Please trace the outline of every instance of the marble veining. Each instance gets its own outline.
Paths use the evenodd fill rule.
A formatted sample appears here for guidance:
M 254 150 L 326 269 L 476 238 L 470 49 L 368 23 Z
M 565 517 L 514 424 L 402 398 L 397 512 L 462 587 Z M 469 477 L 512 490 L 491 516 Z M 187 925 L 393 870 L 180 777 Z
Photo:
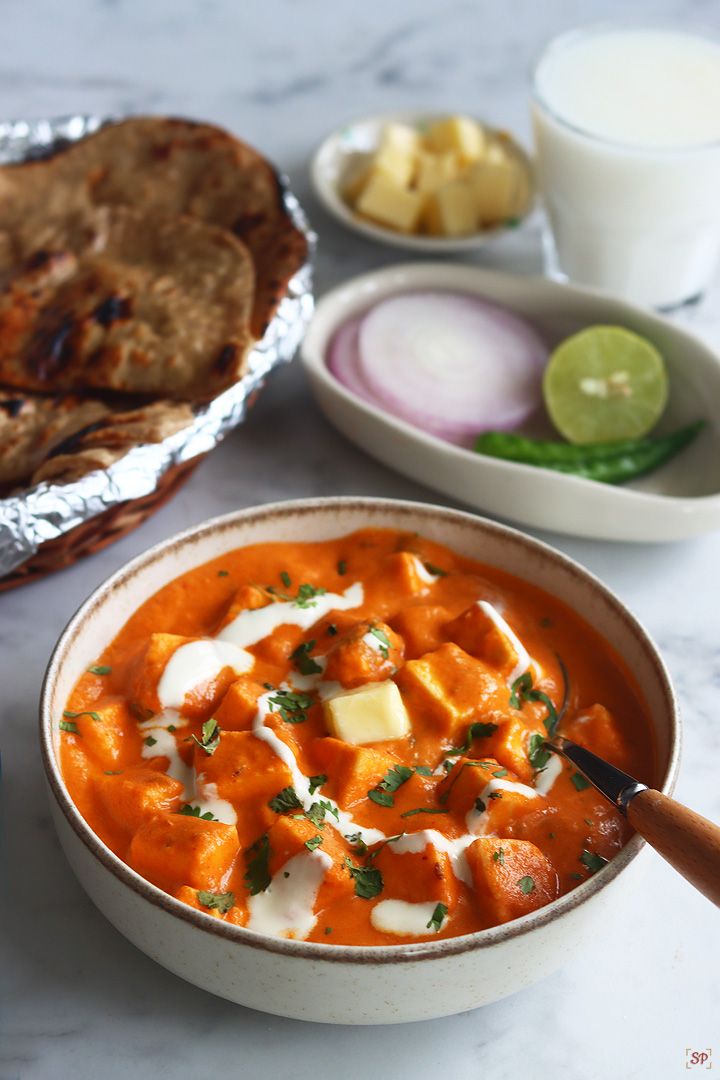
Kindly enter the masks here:
M 38 694 L 50 650 L 70 615 L 96 584 L 133 555 L 185 526 L 238 507 L 305 495 L 362 494 L 440 501 L 434 491 L 398 476 L 351 445 L 321 418 L 297 364 L 275 373 L 246 421 L 207 459 L 173 501 L 130 536 L 65 572 L 0 597 L 0 740 L 4 854 L 0 948 L 0 1080 L 113 1080 L 162 1076 L 183 1080 L 204 1076 L 316 1078 L 319 1074 L 356 1080 L 382 1072 L 402 1080 L 505 1078 L 596 1080 L 686 1077 L 686 1048 L 713 1049 L 713 1066 L 720 1067 L 718 920 L 710 905 L 657 857 L 649 859 L 645 882 L 622 918 L 556 975 L 512 998 L 461 1016 L 395 1028 L 329 1028 L 257 1014 L 212 997 L 169 974 L 127 943 L 91 905 L 68 867 L 51 825 L 36 735 Z M 310 194 L 306 163 L 313 148 L 329 130 L 362 113 L 409 108 L 464 109 L 513 128 L 527 143 L 530 133 L 524 78 L 532 57 L 549 37 L 576 24 L 627 14 L 626 0 L 510 0 L 471 0 L 334 3 L 325 0 L 268 0 L 261 5 L 220 0 L 29 0 L 3 6 L 0 60 L 0 115 L 10 118 L 83 113 L 163 112 L 214 120 L 253 142 L 287 172 L 320 237 L 316 276 L 317 295 L 352 275 L 397 261 L 394 252 L 350 235 L 326 217 Z M 661 648 L 676 686 L 685 722 L 684 751 L 677 796 L 707 815 L 720 819 L 718 695 L 720 688 L 720 534 L 676 545 L 613 545 L 538 533 L 586 565 L 618 592 L 644 622 Z M 537 222 L 466 260 L 517 273 L 538 272 L 541 265 Z M 687 0 L 635 0 L 633 15 L 720 28 L 717 4 Z M 688 325 L 720 351 L 720 280 Z

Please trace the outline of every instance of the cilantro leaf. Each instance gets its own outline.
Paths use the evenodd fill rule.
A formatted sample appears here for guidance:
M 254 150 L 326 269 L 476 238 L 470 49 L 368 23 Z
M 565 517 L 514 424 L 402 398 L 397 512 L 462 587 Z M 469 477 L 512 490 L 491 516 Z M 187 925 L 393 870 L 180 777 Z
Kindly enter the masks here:
M 337 625 L 333 624 L 328 624 L 327 631 L 328 635 L 332 636 L 336 636 L 338 633 Z
M 62 730 L 82 737 L 77 726 L 74 722 L 70 722 L 62 719 L 59 723 L 59 728 Z
M 492 772 L 492 776 L 495 778 L 502 778 L 507 776 L 507 769 L 503 767 L 499 769 Z
M 502 791 L 493 791 L 489 793 L 489 799 L 493 800 L 503 799 Z
M 425 561 L 424 564 L 425 569 L 430 573 L 436 576 L 442 577 L 447 576 L 449 572 L 438 567 L 429 562 Z
M 501 865 L 504 865 L 504 850 L 502 847 L 493 852 L 493 860 Z
M 346 560 L 340 560 L 337 565 L 337 569 L 338 575 L 343 576 L 346 574 Z
M 481 813 L 486 811 L 486 805 L 484 801 L 479 797 L 475 801 L 475 809 Z
M 369 628 L 369 633 L 377 639 L 380 644 L 379 650 L 382 656 L 386 661 L 389 657 L 389 650 L 392 646 L 392 645 L 386 634 L 380 629 L 371 625 Z
M 377 786 L 383 790 L 389 792 L 394 792 L 401 786 L 408 781 L 413 774 L 414 770 L 410 767 L 402 765 L 397 765 L 389 769 L 386 773 L 383 779 Z
M 346 835 L 345 838 L 350 844 L 355 845 L 352 849 L 353 853 L 359 856 L 365 856 L 368 850 L 368 847 L 361 835 L 358 831 L 358 833 Z
M 530 764 L 535 770 L 539 771 L 545 768 L 551 755 L 551 751 L 544 748 L 545 742 L 543 735 L 535 733 L 530 738 L 528 748 L 528 756 Z
M 437 933 L 440 929 L 443 921 L 448 913 L 448 909 L 446 905 L 440 902 L 436 906 L 430 920 L 427 924 L 428 929 L 433 928 Z
M 286 571 L 281 571 L 280 576 L 281 580 L 286 589 L 291 587 L 291 579 L 289 575 Z
M 315 587 L 309 584 L 303 584 L 299 586 L 297 597 L 294 602 L 295 606 L 302 608 L 308 608 L 316 606 L 316 602 L 315 597 L 326 594 L 327 590 L 322 587 Z
M 278 793 L 278 795 L 269 800 L 267 805 L 276 813 L 280 814 L 288 810 L 298 808 L 302 806 L 301 802 L 292 786 L 287 786 Z
M 222 914 L 226 914 L 234 905 L 235 899 L 233 891 L 221 894 L 204 891 L 198 891 L 197 896 L 198 902 L 204 907 L 217 910 Z
M 575 772 L 570 778 L 578 792 L 582 791 L 591 786 L 590 782 L 579 772 Z
M 420 775 L 428 777 L 432 776 L 432 770 L 427 766 L 419 765 L 421 766 L 414 766 L 413 769 L 414 772 Z
M 97 712 L 89 711 L 72 712 L 64 709 L 62 716 L 66 718 L 75 719 L 86 715 L 91 717 L 95 722 L 101 722 L 101 717 Z
M 157 744 L 157 739 L 152 736 L 153 735 L 148 735 L 144 740 L 144 744 L 149 747 L 151 747 Z
M 210 718 L 202 725 L 202 735 L 200 740 L 194 735 L 190 735 L 190 740 L 195 742 L 198 747 L 203 750 L 209 755 L 213 754 L 219 745 L 221 729 L 214 718 Z
M 200 806 L 194 806 L 190 804 L 186 804 L 177 811 L 178 814 L 186 816 L 195 817 L 201 820 L 214 821 L 220 820 L 209 811 L 202 813 Z
M 517 882 L 523 894 L 528 895 L 532 893 L 535 886 L 532 877 L 528 876 L 524 876 Z
M 513 708 L 520 709 L 523 697 L 530 702 L 540 701 L 547 707 L 548 715 L 543 722 L 548 733 L 548 737 L 552 737 L 555 733 L 559 720 L 558 712 L 549 697 L 542 691 L 532 688 L 532 676 L 528 671 L 513 681 L 509 703 Z
M 255 895 L 266 890 L 271 882 L 269 867 L 270 847 L 267 832 L 257 840 L 246 852 L 246 871 L 244 875 L 245 886 L 250 889 L 250 894 Z
M 302 642 L 290 655 L 290 659 L 295 661 L 295 666 L 302 675 L 310 675 L 322 672 L 322 667 L 313 659 L 309 655 L 316 643 L 315 638 L 307 642 Z
M 322 786 L 327 783 L 328 777 L 324 774 L 318 774 L 309 778 L 309 793 L 311 796 Z
M 130 710 L 138 721 L 142 722 L 153 718 L 155 714 L 153 711 L 143 706 L 138 702 L 133 702 L 130 706 Z
M 122 774 L 123 770 L 112 771 L 110 770 L 105 770 L 105 775 L 109 775 L 109 776 Z
M 419 813 L 442 814 L 446 814 L 450 812 L 450 810 L 446 808 L 422 807 L 412 809 L 405 812 L 399 816 L 402 818 L 413 816 Z
M 475 738 L 481 738 L 488 737 L 494 733 L 497 729 L 498 725 L 494 723 L 484 722 L 477 722 L 469 725 L 465 743 L 459 747 L 454 747 L 445 752 L 445 757 L 456 756 L 466 753 L 470 748 Z
M 312 804 L 303 816 L 312 822 L 320 831 L 324 828 L 326 812 L 329 806 L 321 801 Z
M 381 873 L 376 867 L 355 866 L 350 858 L 346 856 L 344 862 L 348 868 L 351 876 L 354 880 L 355 886 L 355 893 L 358 897 L 370 899 L 382 892 L 384 885 Z
M 305 847 L 311 852 L 315 850 L 323 841 L 322 837 L 319 833 L 305 842 Z
M 112 667 L 105 665 L 91 665 L 87 670 L 88 672 L 99 676 L 103 676 L 111 673 Z
M 394 807 L 394 797 L 391 793 L 376 788 L 368 791 L 368 798 L 372 801 L 381 806 L 388 807 Z
M 283 690 L 277 690 L 274 695 L 268 698 L 271 713 L 277 708 L 283 721 L 290 723 L 300 723 L 307 720 L 306 710 L 314 704 L 312 696 L 308 693 Z
M 606 865 L 608 861 L 596 854 L 583 849 L 582 855 L 579 860 L 586 866 L 591 873 L 595 873 L 602 869 Z
M 222 577 L 229 576 L 229 572 L 224 570 L 220 570 L 219 569 L 217 577 Z

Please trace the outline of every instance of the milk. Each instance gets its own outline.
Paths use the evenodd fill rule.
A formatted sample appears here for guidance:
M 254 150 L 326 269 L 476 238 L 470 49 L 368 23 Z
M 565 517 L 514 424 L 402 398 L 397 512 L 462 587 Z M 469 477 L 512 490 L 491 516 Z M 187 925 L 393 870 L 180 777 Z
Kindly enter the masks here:
M 703 294 L 720 257 L 720 44 L 685 32 L 655 29 L 600 27 L 565 35 L 550 46 L 535 68 L 533 114 L 536 140 L 538 180 L 551 226 L 560 271 L 575 282 L 602 287 L 645 305 L 670 308 Z

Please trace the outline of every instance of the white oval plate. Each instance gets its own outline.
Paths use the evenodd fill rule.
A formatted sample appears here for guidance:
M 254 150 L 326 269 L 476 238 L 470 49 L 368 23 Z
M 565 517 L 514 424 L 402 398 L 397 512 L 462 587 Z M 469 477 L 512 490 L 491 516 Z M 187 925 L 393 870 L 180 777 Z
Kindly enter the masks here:
M 445 118 L 448 114 L 436 114 L 414 111 L 383 114 L 358 120 L 342 127 L 327 137 L 314 154 L 310 168 L 310 175 L 316 195 L 329 213 L 346 226 L 380 243 L 420 253 L 441 255 L 471 251 L 503 236 L 516 228 L 527 218 L 535 204 L 534 197 L 530 199 L 525 211 L 517 220 L 517 224 L 500 226 L 479 231 L 470 235 L 457 238 L 434 237 L 426 235 L 404 234 L 375 224 L 359 216 L 340 196 L 340 183 L 345 172 L 357 155 L 368 155 L 377 148 L 383 128 L 390 122 L 404 123 L 417 127 Z M 531 162 L 522 148 L 513 138 L 512 143 L 518 155 L 525 161 L 530 177 L 532 173 Z
M 668 320 L 595 291 L 559 284 L 540 277 L 513 276 L 459 265 L 420 263 L 399 265 L 354 278 L 321 298 L 300 352 L 317 401 L 330 422 L 373 457 L 409 477 L 486 512 L 533 527 L 590 538 L 641 542 L 681 540 L 720 528 L 720 359 L 702 342 Z M 670 432 L 702 417 L 707 425 L 692 445 L 655 472 L 623 486 L 613 486 L 538 468 L 481 456 L 428 434 L 362 400 L 337 381 L 327 368 L 326 356 L 332 336 L 343 323 L 390 295 L 426 288 L 454 290 L 491 299 L 529 319 L 551 347 L 583 327 L 599 323 L 623 325 L 652 340 L 664 356 L 670 377 L 670 401 L 657 433 Z

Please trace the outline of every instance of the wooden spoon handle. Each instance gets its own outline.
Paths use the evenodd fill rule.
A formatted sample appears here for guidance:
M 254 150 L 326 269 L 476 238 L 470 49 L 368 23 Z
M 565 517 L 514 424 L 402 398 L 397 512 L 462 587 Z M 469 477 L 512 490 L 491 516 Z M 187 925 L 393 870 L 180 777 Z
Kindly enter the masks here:
M 627 807 L 627 818 L 636 831 L 664 858 L 693 885 L 715 904 L 720 907 L 720 827 L 656 790 L 646 789 L 633 796 Z

